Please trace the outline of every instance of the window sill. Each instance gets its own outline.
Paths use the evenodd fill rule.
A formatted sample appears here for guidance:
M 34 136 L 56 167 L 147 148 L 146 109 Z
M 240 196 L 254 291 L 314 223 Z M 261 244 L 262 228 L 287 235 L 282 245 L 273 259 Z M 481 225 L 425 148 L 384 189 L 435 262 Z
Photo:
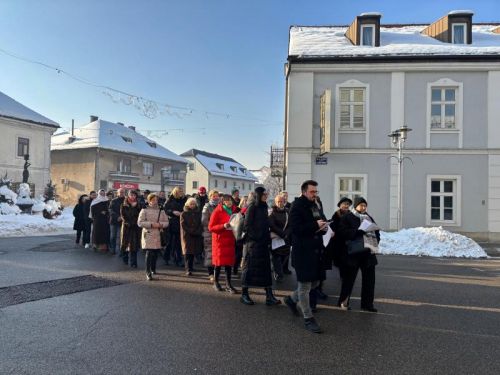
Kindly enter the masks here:
M 431 221 L 426 225 L 434 226 L 453 227 L 457 227 L 461 226 L 460 224 L 454 221 Z
M 365 128 L 361 129 L 353 129 L 339 128 L 339 133 L 366 133 L 366 129 Z
M 459 133 L 462 131 L 459 129 L 455 129 L 437 128 L 431 128 L 430 132 L 433 133 Z

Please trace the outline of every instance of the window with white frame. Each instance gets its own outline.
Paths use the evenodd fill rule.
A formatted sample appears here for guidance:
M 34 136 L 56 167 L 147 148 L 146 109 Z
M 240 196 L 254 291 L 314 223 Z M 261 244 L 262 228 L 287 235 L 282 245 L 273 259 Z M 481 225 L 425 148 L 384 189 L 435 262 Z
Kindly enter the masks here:
M 456 127 L 457 92 L 458 88 L 456 87 L 431 87 L 431 129 L 455 129 Z
M 191 162 L 189 164 L 189 170 L 194 171 L 195 169 L 195 163 Z
M 193 181 L 192 183 L 192 187 L 193 189 L 197 189 L 198 187 L 198 181 Z
M 214 187 L 217 188 L 218 186 L 218 181 L 216 178 L 214 181 Z
M 242 190 L 245 190 L 245 183 L 242 183 Z
M 428 200 L 427 198 L 428 205 L 427 224 L 431 225 L 434 224 L 460 225 L 460 176 L 428 176 Z
M 23 156 L 29 154 L 29 140 L 28 138 L 18 137 L 17 140 L 18 140 L 17 155 L 19 157 L 25 157 Z
M 154 174 L 154 167 L 153 163 L 149 162 L 143 162 L 143 175 L 148 176 L 153 176 Z
M 361 87 L 357 88 L 352 88 L 342 87 L 339 91 L 340 129 L 365 129 L 365 105 L 366 89 Z
M 224 180 L 224 188 L 227 188 L 227 180 Z
M 465 23 L 455 23 L 453 24 L 452 25 L 452 43 L 455 44 L 466 44 L 467 42 L 467 36 L 466 32 L 467 28 L 467 24 Z
M 337 201 L 343 197 L 347 197 L 353 200 L 358 197 L 366 197 L 367 175 L 336 175 L 336 187 L 337 192 L 336 195 Z
M 123 158 L 125 159 L 120 159 L 118 163 L 118 171 L 122 173 L 131 173 L 131 159 Z
M 374 46 L 375 44 L 375 25 L 362 25 L 361 28 L 361 34 L 360 45 L 363 46 Z

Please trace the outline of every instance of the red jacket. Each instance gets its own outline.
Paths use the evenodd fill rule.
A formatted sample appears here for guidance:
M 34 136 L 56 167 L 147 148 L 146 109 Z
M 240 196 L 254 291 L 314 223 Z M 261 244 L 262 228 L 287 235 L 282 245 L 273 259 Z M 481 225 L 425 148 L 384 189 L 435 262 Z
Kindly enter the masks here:
M 211 215 L 208 228 L 212 234 L 212 262 L 214 266 L 233 266 L 235 262 L 235 238 L 232 230 L 224 229 L 224 224 L 229 222 L 230 216 L 224 209 L 221 202 L 215 209 Z M 236 213 L 236 206 L 233 205 L 232 212 Z

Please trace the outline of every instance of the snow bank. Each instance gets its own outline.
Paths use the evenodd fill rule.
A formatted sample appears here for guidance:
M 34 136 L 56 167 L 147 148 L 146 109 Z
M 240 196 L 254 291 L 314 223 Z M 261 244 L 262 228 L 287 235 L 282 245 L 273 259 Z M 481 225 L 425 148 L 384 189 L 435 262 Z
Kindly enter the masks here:
M 444 257 L 454 257 L 477 258 L 488 257 L 485 252 L 474 240 L 459 234 L 449 232 L 440 227 L 425 228 L 421 227 L 405 229 L 397 232 L 381 232 L 381 240 L 379 246 L 380 254 L 392 254 L 421 256 Z
M 45 219 L 41 213 L 30 215 L 0 215 L 0 237 L 34 236 L 39 235 L 55 234 L 68 233 L 72 232 L 74 218 L 72 214 L 73 208 L 71 207 L 67 207 L 63 210 L 61 215 L 53 219 Z

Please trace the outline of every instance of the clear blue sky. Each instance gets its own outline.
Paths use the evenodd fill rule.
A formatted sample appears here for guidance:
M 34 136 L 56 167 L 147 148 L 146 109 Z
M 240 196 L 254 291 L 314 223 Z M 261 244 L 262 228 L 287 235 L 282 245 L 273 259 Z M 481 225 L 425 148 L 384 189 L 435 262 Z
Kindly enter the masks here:
M 500 0 L 452 1 L 443 0 L 391 1 L 254 0 L 250 1 L 228 0 L 81 0 L 0 0 L 0 49 L 54 66 L 96 83 L 172 105 L 226 114 L 230 116 L 206 115 L 199 111 L 182 118 L 167 114 L 151 119 L 145 117 L 136 109 L 113 101 L 100 89 L 82 84 L 54 71 L 0 54 L 0 91 L 68 128 L 74 118 L 77 126 L 86 124 L 91 113 L 109 121 L 120 121 L 144 131 L 150 129 L 185 129 L 185 132 L 173 131 L 155 140 L 175 152 L 181 153 L 193 147 L 233 157 L 250 168 L 258 168 L 268 163 L 269 145 L 283 143 L 284 95 L 284 65 L 287 55 L 289 25 L 318 25 L 349 24 L 360 12 L 377 11 L 383 14 L 382 23 L 430 23 L 452 10 L 469 9 L 475 11 L 474 22 L 500 22 Z

